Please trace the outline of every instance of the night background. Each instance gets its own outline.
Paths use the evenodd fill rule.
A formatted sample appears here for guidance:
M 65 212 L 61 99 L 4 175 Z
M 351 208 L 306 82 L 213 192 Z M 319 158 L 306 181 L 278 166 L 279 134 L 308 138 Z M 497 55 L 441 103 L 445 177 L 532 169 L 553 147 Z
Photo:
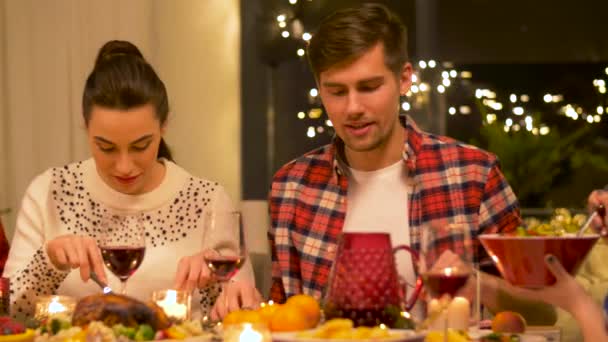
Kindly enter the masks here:
M 524 208 L 572 207 L 582 208 L 590 191 L 608 184 L 608 106 L 605 83 L 608 78 L 608 44 L 603 15 L 608 12 L 608 4 L 603 1 L 508 1 L 470 0 L 457 1 L 419 0 L 380 1 L 397 12 L 407 27 L 410 59 L 417 72 L 417 89 L 402 100 L 402 112 L 411 116 L 424 130 L 450 136 L 493 152 L 500 158 L 503 170 Z M 364 1 L 326 0 L 241 0 L 242 34 L 243 199 L 265 199 L 272 174 L 283 164 L 310 150 L 330 142 L 332 132 L 319 100 L 310 93 L 315 84 L 304 54 L 306 33 L 313 34 L 320 19 L 338 8 L 355 5 Z

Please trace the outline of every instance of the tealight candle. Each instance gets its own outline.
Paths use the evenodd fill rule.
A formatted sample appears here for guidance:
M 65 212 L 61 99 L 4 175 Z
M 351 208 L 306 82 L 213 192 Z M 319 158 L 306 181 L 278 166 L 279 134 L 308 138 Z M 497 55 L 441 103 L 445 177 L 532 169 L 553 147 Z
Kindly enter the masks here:
M 271 335 L 267 327 L 262 324 L 257 324 L 245 323 L 243 324 L 224 326 L 223 341 L 226 342 L 268 342 L 272 341 Z
M 170 319 L 179 322 L 190 319 L 191 296 L 187 291 L 168 290 L 163 290 L 159 291 L 153 291 L 152 300 L 161 308 Z
M 69 317 L 71 317 L 76 305 L 76 302 L 74 298 L 65 296 L 52 295 L 54 296 L 46 296 L 42 297 L 37 301 L 35 311 L 35 318 L 40 321 L 51 317 L 58 314 L 63 314 Z
M 447 313 L 448 327 L 453 329 L 466 331 L 468 329 L 470 317 L 470 303 L 466 298 L 462 297 L 455 297 L 448 305 Z

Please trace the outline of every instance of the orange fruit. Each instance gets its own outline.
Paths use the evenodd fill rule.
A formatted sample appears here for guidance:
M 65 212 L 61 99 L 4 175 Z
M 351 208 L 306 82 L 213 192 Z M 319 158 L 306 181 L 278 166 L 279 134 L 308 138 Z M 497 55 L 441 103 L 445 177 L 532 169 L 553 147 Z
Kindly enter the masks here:
M 287 301 L 285 305 L 295 306 L 299 307 L 305 314 L 309 320 L 309 328 L 316 327 L 320 320 L 321 314 L 321 310 L 319 304 L 314 297 L 308 295 L 302 294 L 291 296 Z
M 276 332 L 296 331 L 309 329 L 311 326 L 309 317 L 299 306 L 291 305 L 282 305 L 273 313 L 270 323 L 270 330 Z
M 272 318 L 281 305 L 282 304 L 271 304 L 263 303 L 263 304 L 257 311 L 269 325 L 272 319 Z
M 225 316 L 222 322 L 223 325 L 241 324 L 246 323 L 258 324 L 258 323 L 267 325 L 267 322 L 262 316 L 259 312 L 252 310 L 237 310 L 231 312 Z

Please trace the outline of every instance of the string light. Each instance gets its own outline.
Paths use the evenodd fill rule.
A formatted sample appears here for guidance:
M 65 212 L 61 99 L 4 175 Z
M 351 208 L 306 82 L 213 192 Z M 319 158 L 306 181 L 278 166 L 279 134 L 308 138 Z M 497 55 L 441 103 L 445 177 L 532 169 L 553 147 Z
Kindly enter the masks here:
M 436 66 L 436 61 L 434 60 L 429 60 L 428 65 L 429 68 L 435 68 Z
M 442 94 L 445 92 L 445 87 L 442 85 L 438 85 L 437 87 L 437 91 Z
M 306 115 L 304 112 L 300 111 L 301 112 L 298 112 L 297 116 L 299 119 L 303 119 L 307 116 Z
M 451 84 L 451 82 L 449 78 L 445 78 L 442 80 L 442 84 L 446 87 L 449 87 Z
M 300 48 L 300 49 L 297 50 L 297 55 L 301 57 L 304 56 L 305 52 L 305 50 Z
M 553 101 L 553 96 L 550 94 L 545 94 L 543 98 L 544 102 L 549 103 Z
M 457 71 L 455 70 L 451 70 L 450 73 L 450 77 L 455 78 L 457 77 Z
M 448 111 L 450 115 L 455 115 L 456 113 L 456 108 L 454 107 L 450 107 Z
M 511 103 L 515 103 L 517 100 L 517 95 L 513 94 L 512 93 L 509 97 Z
M 281 14 L 277 16 L 277 21 L 280 22 L 284 22 L 286 20 L 286 16 L 283 14 Z
M 283 38 L 287 38 L 291 35 L 290 34 L 289 32 L 285 30 L 284 32 L 283 30 L 281 34 Z
M 514 114 L 519 116 L 523 115 L 524 111 L 523 107 L 518 106 L 513 108 L 513 112 Z
M 278 26 L 281 28 L 285 28 L 286 27 L 286 23 L 284 21 L 280 21 L 282 22 L 279 22 Z
M 295 5 L 297 2 L 297 0 L 289 0 L 289 3 L 293 5 Z
M 302 35 L 302 39 L 305 41 L 309 41 L 312 37 L 312 35 L 310 33 L 306 32 L 305 31 Z
M 423 60 L 420 60 L 418 64 L 419 64 L 420 68 L 425 69 L 427 67 L 427 63 Z
M 403 102 L 401 106 L 404 111 L 408 111 L 412 108 L 411 107 L 410 103 L 406 102 Z

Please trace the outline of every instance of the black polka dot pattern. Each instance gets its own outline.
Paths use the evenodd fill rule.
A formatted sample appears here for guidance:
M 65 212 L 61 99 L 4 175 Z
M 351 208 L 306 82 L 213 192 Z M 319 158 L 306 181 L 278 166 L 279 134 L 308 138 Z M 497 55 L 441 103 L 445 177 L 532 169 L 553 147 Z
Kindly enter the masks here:
M 57 271 L 49 267 L 42 248 L 40 248 L 34 255 L 32 259 L 24 269 L 16 273 L 11 279 L 11 310 L 14 316 L 21 319 L 27 317 L 32 317 L 34 313 L 35 305 L 39 298 L 46 295 L 54 293 L 67 275 L 67 273 Z
M 100 242 L 110 210 L 103 204 L 92 198 L 90 193 L 85 187 L 82 161 L 62 167 L 52 169 L 52 177 L 50 189 L 50 204 L 54 213 L 67 232 L 82 236 L 90 236 Z M 210 203 L 215 191 L 220 187 L 217 183 L 190 177 L 173 199 L 159 209 L 142 213 L 140 218 L 143 222 L 147 248 L 170 245 L 182 239 L 193 238 L 188 234 L 201 224 L 203 211 Z M 17 315 L 32 315 L 37 296 L 54 294 L 68 274 L 53 271 L 40 248 L 29 264 L 12 279 L 11 290 L 13 307 L 11 311 Z M 210 288 L 201 290 L 201 302 L 210 308 L 216 297 L 218 289 Z M 122 235 L 118 234 L 113 237 L 119 240 L 126 240 L 132 238 L 130 234 Z

